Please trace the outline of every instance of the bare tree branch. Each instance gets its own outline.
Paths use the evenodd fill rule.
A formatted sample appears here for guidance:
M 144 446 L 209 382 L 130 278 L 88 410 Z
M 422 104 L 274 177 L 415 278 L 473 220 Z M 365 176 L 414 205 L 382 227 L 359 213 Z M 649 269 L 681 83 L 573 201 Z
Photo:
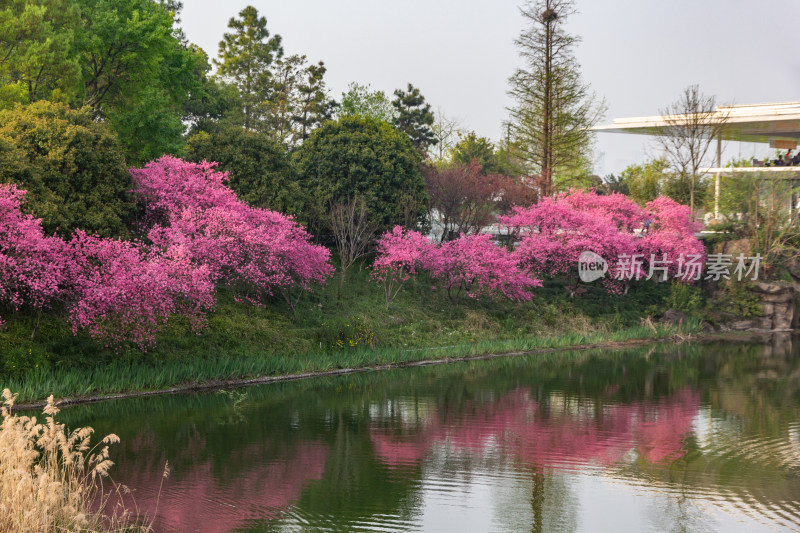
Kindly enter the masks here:
M 674 171 L 678 173 L 680 179 L 689 180 L 690 208 L 694 211 L 697 186 L 700 178 L 699 170 L 707 165 L 707 158 L 710 147 L 721 133 L 728 120 L 728 113 L 717 111 L 715 97 L 702 94 L 698 85 L 689 85 L 678 99 L 661 112 L 665 126 L 660 129 L 656 139 L 663 150 L 666 159 Z
M 347 271 L 355 262 L 366 254 L 369 246 L 377 230 L 377 224 L 370 220 L 368 210 L 363 199 L 357 196 L 352 196 L 329 204 L 328 218 L 332 229 L 340 260 L 340 294 L 345 281 Z

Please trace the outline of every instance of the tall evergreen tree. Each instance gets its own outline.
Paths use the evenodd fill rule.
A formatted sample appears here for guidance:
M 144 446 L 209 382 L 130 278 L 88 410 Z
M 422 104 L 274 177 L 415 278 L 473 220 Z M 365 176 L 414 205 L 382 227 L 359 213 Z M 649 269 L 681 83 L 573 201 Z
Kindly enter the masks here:
M 239 13 L 239 18 L 230 18 L 228 26 L 233 32 L 224 34 L 223 39 L 219 44 L 219 59 L 214 61 L 218 68 L 219 75 L 236 86 L 241 94 L 243 113 L 244 128 L 254 129 L 260 120 L 265 97 L 269 92 L 272 75 L 271 66 L 273 62 L 283 56 L 280 35 L 269 36 L 266 17 L 261 17 L 255 7 L 248 6 Z
M 312 130 L 330 117 L 330 105 L 324 79 L 326 68 L 323 62 L 307 65 L 305 55 L 293 55 L 275 61 L 267 99 L 264 103 L 264 131 L 286 146 L 296 146 L 307 138 Z
M 324 75 L 327 70 L 322 61 L 318 63 L 310 65 L 304 69 L 304 78 L 298 88 L 298 105 L 294 119 L 296 124 L 297 136 L 300 141 L 306 140 L 312 131 L 323 122 L 332 118 L 332 112 L 336 105 L 334 101 L 329 99 L 324 80 Z
M 543 196 L 551 195 L 562 177 L 571 180 L 579 179 L 588 173 L 593 139 L 589 128 L 597 123 L 604 110 L 604 104 L 590 93 L 589 86 L 582 81 L 573 50 L 580 38 L 566 33 L 564 26 L 566 19 L 575 12 L 572 0 L 536 0 L 520 10 L 528 26 L 515 41 L 524 64 L 510 79 L 510 94 L 516 103 L 510 110 L 511 127 L 518 158 L 524 162 L 529 173 L 540 176 L 540 188 Z
M 394 125 L 408 135 L 413 145 L 424 154 L 430 146 L 436 143 L 437 139 L 432 129 L 434 118 L 430 105 L 425 103 L 425 98 L 421 95 L 419 90 L 409 83 L 407 92 L 400 89 L 394 91 L 395 99 L 391 102 L 396 111 Z

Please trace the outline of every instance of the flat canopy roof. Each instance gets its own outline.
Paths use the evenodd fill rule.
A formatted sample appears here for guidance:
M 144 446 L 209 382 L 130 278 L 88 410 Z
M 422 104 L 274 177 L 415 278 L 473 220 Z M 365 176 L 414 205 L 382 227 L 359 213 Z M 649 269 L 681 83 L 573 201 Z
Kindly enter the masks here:
M 800 141 L 800 102 L 784 102 L 747 105 L 718 106 L 711 116 L 711 120 L 724 122 L 722 129 L 722 137 L 726 140 L 749 142 L 769 142 L 775 140 Z M 685 115 L 658 115 L 654 116 L 614 119 L 613 124 L 593 127 L 592 131 L 653 135 L 657 135 L 663 129 L 680 122 Z
M 749 174 L 760 174 L 764 177 L 775 178 L 784 178 L 795 179 L 800 178 L 800 166 L 784 166 L 778 167 L 720 167 L 702 168 L 697 171 L 702 174 L 714 174 L 718 173 L 724 175 Z

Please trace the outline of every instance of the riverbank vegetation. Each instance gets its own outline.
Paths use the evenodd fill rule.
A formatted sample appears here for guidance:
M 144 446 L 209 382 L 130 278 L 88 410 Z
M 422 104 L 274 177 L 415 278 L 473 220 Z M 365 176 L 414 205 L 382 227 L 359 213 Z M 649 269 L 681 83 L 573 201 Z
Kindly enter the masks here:
M 22 416 L 10 413 L 17 397 L 5 388 L 2 392 L 3 405 L 0 411 L 0 481 L 0 531 L 11 532 L 49 533 L 55 531 L 107 531 L 144 532 L 152 530 L 148 525 L 136 525 L 135 518 L 125 507 L 120 490 L 108 492 L 114 485 L 108 478 L 113 463 L 109 458 L 109 446 L 120 441 L 116 434 L 109 434 L 92 447 L 91 440 L 93 429 L 88 427 L 67 430 L 64 424 L 55 421 L 55 416 L 59 411 L 50 395 L 43 410 L 44 422 L 39 422 L 36 417 Z
M 20 393 L 20 402 L 40 401 L 52 392 L 59 398 L 157 389 L 210 380 L 240 379 L 435 359 L 574 346 L 648 338 L 666 338 L 678 333 L 689 334 L 700 329 L 696 320 L 677 328 L 641 318 L 659 313 L 672 294 L 668 284 L 634 286 L 626 297 L 610 300 L 603 286 L 591 286 L 581 298 L 570 298 L 564 281 L 547 281 L 531 302 L 520 302 L 465 299 L 454 306 L 444 291 L 430 291 L 431 281 L 425 274 L 406 284 L 387 312 L 382 292 L 365 268 L 353 268 L 341 298 L 335 283 L 310 294 L 299 303 L 296 315 L 278 298 L 267 301 L 263 307 L 248 307 L 236 302 L 230 292 L 221 290 L 215 312 L 209 316 L 207 328 L 195 334 L 188 320 L 174 320 L 158 335 L 156 344 L 145 352 L 130 344 L 105 349 L 84 333 L 72 335 L 66 317 L 44 316 L 35 340 L 29 338 L 31 315 L 21 313 L 8 321 L 6 330 L 1 333 L 4 383 Z
M 569 147 L 555 159 L 538 157 L 537 131 L 553 129 L 535 118 L 550 105 L 532 73 L 545 67 L 532 59 L 515 77 L 514 94 L 526 113 L 515 115 L 509 137 L 500 146 L 466 131 L 455 143 L 452 130 L 411 83 L 390 96 L 354 82 L 337 102 L 325 86 L 326 67 L 299 55 L 284 55 L 282 38 L 268 31 L 266 19 L 251 5 L 230 20 L 216 59 L 189 43 L 178 24 L 181 3 L 143 0 L 13 2 L 0 12 L 0 47 L 8 47 L 9 60 L 0 64 L 0 381 L 16 384 L 26 399 L 164 387 L 200 379 L 228 379 L 413 360 L 429 349 L 451 347 L 455 354 L 564 346 L 634 336 L 670 334 L 652 322 L 671 308 L 703 318 L 704 295 L 697 287 L 706 252 L 697 237 L 696 213 L 666 196 L 624 196 L 591 178 L 589 116 L 597 118 L 584 84 L 567 107 L 586 110 L 585 120 L 570 126 Z M 587 250 L 606 263 L 605 277 L 593 283 L 579 277 L 578 260 Z M 576 39 L 563 33 L 565 15 L 543 21 L 566 40 L 559 61 L 569 66 Z M 120 48 L 127 51 L 125 74 L 116 69 Z M 575 149 L 583 156 L 563 164 L 558 161 Z M 770 242 L 784 243 L 796 234 L 782 232 Z M 541 34 L 538 18 L 529 35 Z M 533 2 L 525 18 L 542 6 Z

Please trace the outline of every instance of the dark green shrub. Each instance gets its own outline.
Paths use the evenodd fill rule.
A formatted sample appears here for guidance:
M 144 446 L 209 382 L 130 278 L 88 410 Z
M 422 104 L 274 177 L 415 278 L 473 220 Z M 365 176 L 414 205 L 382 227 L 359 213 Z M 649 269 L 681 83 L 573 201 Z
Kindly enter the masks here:
M 41 219 L 46 233 L 58 232 L 68 237 L 76 228 L 108 237 L 126 236 L 134 208 L 129 192 L 132 186 L 123 155 L 116 138 L 105 124 L 95 122 L 86 111 L 72 109 L 64 105 L 42 101 L 26 106 L 20 106 L 0 112 L 0 183 L 15 183 L 28 192 L 24 209 Z

